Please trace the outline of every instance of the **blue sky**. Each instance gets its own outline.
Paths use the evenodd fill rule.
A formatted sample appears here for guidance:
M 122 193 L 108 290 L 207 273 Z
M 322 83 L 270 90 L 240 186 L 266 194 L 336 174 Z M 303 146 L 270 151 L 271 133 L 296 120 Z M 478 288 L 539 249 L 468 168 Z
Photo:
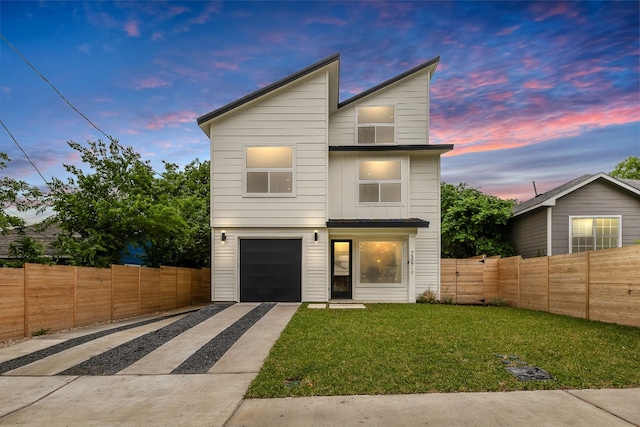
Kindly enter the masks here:
M 636 1 L 540 2 L 421 2 L 184 2 L 4 1 L 0 2 L 0 32 L 85 115 L 108 134 L 133 147 L 160 170 L 162 159 L 184 165 L 195 158 L 208 159 L 209 140 L 197 125 L 195 118 L 339 51 L 341 55 L 340 97 L 344 100 L 439 54 L 441 61 L 431 86 L 431 142 L 454 144 L 456 149 L 442 159 L 442 179 L 451 183 L 466 182 L 490 194 L 523 201 L 533 196 L 532 180 L 540 193 L 586 173 L 608 172 L 625 157 L 640 155 L 640 3 Z M 0 40 L 0 117 L 46 178 L 64 176 L 63 163 L 79 163 L 79 157 L 65 142 L 71 140 L 80 142 L 105 138 L 62 100 L 6 43 Z M 5 173 L 37 185 L 43 182 L 7 134 L 0 128 L 0 150 L 8 152 L 13 160 Z

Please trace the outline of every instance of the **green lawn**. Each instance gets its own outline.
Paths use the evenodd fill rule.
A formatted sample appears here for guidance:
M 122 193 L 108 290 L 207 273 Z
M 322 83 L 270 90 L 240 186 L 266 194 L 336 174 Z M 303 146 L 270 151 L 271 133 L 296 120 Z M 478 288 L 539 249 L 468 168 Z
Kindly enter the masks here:
M 583 388 L 619 388 L 640 386 L 640 329 L 506 307 L 471 307 L 444 305 L 402 304 L 369 304 L 365 310 L 308 309 L 303 304 L 284 331 L 247 393 L 251 398 L 323 395 L 378 394 Z M 550 373 L 556 380 L 520 382 L 505 370 L 498 354 L 513 355 Z

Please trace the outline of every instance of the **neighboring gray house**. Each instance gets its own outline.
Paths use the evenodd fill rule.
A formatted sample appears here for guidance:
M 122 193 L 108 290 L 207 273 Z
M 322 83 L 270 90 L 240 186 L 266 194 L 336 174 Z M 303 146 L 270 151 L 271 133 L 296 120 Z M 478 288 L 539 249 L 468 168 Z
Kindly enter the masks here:
M 592 175 L 587 174 L 513 207 L 511 240 L 518 254 L 524 257 L 547 256 L 632 245 L 635 241 L 640 240 L 640 180 L 617 179 L 603 173 Z

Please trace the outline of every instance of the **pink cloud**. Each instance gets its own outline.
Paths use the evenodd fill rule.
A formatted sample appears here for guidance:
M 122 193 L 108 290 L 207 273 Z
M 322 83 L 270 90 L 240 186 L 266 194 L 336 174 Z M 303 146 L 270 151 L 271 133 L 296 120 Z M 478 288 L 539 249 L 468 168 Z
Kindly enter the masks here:
M 207 3 L 205 9 L 196 17 L 189 21 L 190 23 L 195 24 L 204 24 L 209 21 L 211 15 L 218 14 L 220 11 L 220 5 L 217 3 Z
M 153 118 L 145 127 L 152 130 L 161 129 L 165 127 L 176 127 L 183 123 L 193 123 L 198 115 L 192 111 L 180 111 L 178 112 L 171 112 L 160 115 Z
M 494 120 L 470 123 L 434 114 L 431 121 L 433 126 L 431 133 L 432 143 L 451 143 L 457 146 L 450 155 L 515 148 L 559 138 L 576 136 L 587 130 L 602 128 L 613 125 L 619 125 L 637 122 L 640 116 L 640 110 L 637 104 L 630 103 L 629 105 L 621 104 L 608 108 L 599 106 L 577 112 L 572 112 L 564 114 L 552 112 L 540 117 L 520 116 L 510 116 L 506 119 L 501 121 Z
M 505 35 L 509 35 L 515 31 L 516 30 L 520 28 L 520 25 L 516 25 L 516 26 L 509 27 L 502 30 L 495 34 L 499 36 Z
M 161 40 L 164 39 L 164 35 L 162 32 L 158 31 L 157 31 L 152 34 L 151 39 L 153 41 Z
M 236 63 L 218 61 L 214 61 L 213 64 L 215 68 L 228 70 L 230 71 L 234 71 L 238 69 L 238 64 Z
M 489 99 L 495 102 L 501 102 L 513 98 L 514 94 L 516 94 L 512 91 L 507 92 L 493 93 L 492 93 L 488 95 Z
M 130 20 L 124 24 L 124 30 L 130 38 L 131 37 L 140 37 L 139 24 L 138 22 L 134 20 Z
M 144 89 L 149 89 L 172 86 L 172 83 L 154 76 L 155 77 L 150 77 L 142 79 L 139 79 L 134 82 L 134 89 L 138 91 Z
M 562 2 L 553 3 L 551 2 L 543 2 L 539 3 L 534 3 L 531 8 L 532 12 L 540 14 L 534 18 L 534 21 L 538 22 L 549 18 L 554 16 L 561 15 L 571 18 L 575 18 L 579 15 L 578 11 L 571 8 L 570 3 Z
M 490 72 L 480 72 L 470 73 L 468 76 L 468 81 L 472 87 L 481 87 L 491 85 L 507 84 L 509 81 L 508 77 L 504 76 L 495 76 L 494 70 Z
M 327 17 L 314 17 L 308 18 L 305 22 L 306 25 L 314 24 L 335 25 L 339 26 L 343 26 L 348 25 L 346 21 L 342 19 L 334 17 L 330 17 L 326 16 Z
M 6 94 L 12 93 L 11 92 L 11 88 L 7 86 L 3 86 L 2 88 L 2 92 Z
M 540 81 L 530 81 L 524 83 L 524 87 L 528 89 L 549 89 L 554 87 L 555 86 L 549 83 L 545 83 Z

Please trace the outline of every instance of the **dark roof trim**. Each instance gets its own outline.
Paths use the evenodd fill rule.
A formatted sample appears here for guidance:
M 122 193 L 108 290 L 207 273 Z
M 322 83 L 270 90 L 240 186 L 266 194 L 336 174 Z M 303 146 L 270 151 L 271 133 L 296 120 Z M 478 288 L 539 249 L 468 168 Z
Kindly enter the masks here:
M 329 152 L 370 152 L 393 151 L 431 151 L 446 152 L 450 151 L 454 148 L 453 144 L 405 145 L 377 145 L 357 145 L 335 146 L 329 146 Z
M 342 102 L 337 105 L 339 109 L 345 106 L 363 98 L 382 89 L 407 77 L 431 66 L 438 63 L 440 59 L 439 55 L 405 72 L 398 75 L 375 86 Z
M 265 95 L 298 79 L 314 72 L 340 59 L 340 53 L 336 53 L 328 57 L 299 71 L 260 89 L 226 105 L 204 115 L 197 119 L 198 126 L 210 120 L 239 107 L 249 102 Z
M 329 219 L 326 223 L 328 228 L 429 228 L 429 221 L 416 218 L 410 218 L 408 219 L 339 219 L 335 220 Z

